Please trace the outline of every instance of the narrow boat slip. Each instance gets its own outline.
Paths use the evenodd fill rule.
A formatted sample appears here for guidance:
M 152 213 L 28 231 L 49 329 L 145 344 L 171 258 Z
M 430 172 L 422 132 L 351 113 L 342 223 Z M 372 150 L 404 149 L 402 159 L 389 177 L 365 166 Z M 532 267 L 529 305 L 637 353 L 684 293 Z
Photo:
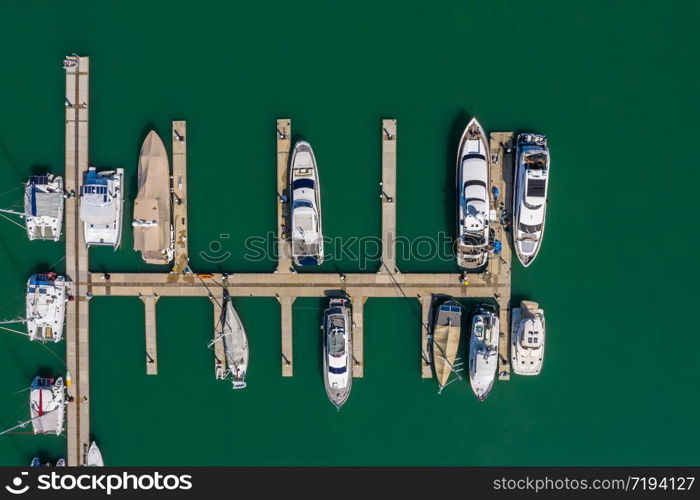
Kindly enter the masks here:
M 440 392 L 448 383 L 451 374 L 455 374 L 459 377 L 456 365 L 457 354 L 460 340 L 461 324 L 461 307 L 457 302 L 450 300 L 439 306 L 436 314 L 433 328 L 432 351 L 432 355 L 433 365 L 438 383 Z
M 514 218 L 513 239 L 516 252 L 521 263 L 526 267 L 534 261 L 540 249 L 545 226 L 550 158 L 546 136 L 528 133 L 519 135 L 517 139 L 516 152 L 516 170 L 513 214 Z
M 173 232 L 171 208 L 171 185 L 169 164 L 166 149 L 161 139 L 155 131 L 150 131 L 143 143 L 139 157 L 138 180 L 139 189 L 134 206 L 134 212 L 132 225 L 134 229 L 134 250 L 141 252 L 143 260 L 149 264 L 167 264 L 173 259 Z
M 490 306 L 481 306 L 472 319 L 471 328 L 471 335 L 469 341 L 469 365 L 470 385 L 478 400 L 482 401 L 490 394 L 495 380 L 498 363 L 498 352 L 500 327 L 499 318 L 495 311 Z
M 529 301 L 522 301 L 519 309 L 512 309 L 511 338 L 511 362 L 514 373 L 521 375 L 538 375 L 542 368 L 545 344 L 545 322 L 544 313 L 537 303 Z
M 52 240 L 57 242 L 60 238 L 63 221 L 64 201 L 64 189 L 62 177 L 48 174 L 31 176 L 25 185 L 25 205 L 24 216 L 29 240 Z
M 26 313 L 27 327 L 30 340 L 34 340 L 58 342 L 62 340 L 66 313 L 66 284 L 65 277 L 58 276 L 54 273 L 33 274 L 27 282 L 26 303 Z
M 122 226 L 124 169 L 97 172 L 96 167 L 90 167 L 85 174 L 83 185 L 81 189 L 80 208 L 80 215 L 84 228 L 85 243 L 88 248 L 94 245 L 103 246 L 111 246 L 115 249 L 119 247 L 121 240 Z
M 60 435 L 64 428 L 66 398 L 65 385 L 61 377 L 55 380 L 50 378 L 44 378 L 36 376 L 31 385 L 29 398 L 30 408 L 30 416 L 33 428 L 34 434 L 53 434 Z
M 490 197 L 489 160 L 489 150 L 486 136 L 479 122 L 474 117 L 464 130 L 459 146 L 457 160 L 457 262 L 460 267 L 468 269 L 475 269 L 486 264 L 488 256 L 490 239 L 489 226 Z
M 352 387 L 352 356 L 353 352 L 352 319 L 349 298 L 332 298 L 324 314 L 323 333 L 324 379 L 327 395 L 334 406 L 338 409 L 347 401 Z
M 314 154 L 310 144 L 304 141 L 300 141 L 295 144 L 292 156 L 290 174 L 292 250 L 292 256 L 296 266 L 317 266 L 323 263 L 324 257 L 322 224 L 320 187 L 316 162 Z

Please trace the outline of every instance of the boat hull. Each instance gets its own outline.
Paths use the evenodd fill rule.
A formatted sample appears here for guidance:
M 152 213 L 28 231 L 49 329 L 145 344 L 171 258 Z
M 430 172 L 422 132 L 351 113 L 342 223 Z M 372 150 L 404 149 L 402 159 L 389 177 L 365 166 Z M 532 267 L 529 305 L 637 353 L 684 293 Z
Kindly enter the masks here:
M 481 401 L 485 400 L 492 390 L 496 377 L 498 361 L 498 345 L 500 330 L 499 316 L 493 311 L 488 309 L 482 309 L 472 318 L 472 323 L 469 342 L 469 363 L 470 385 L 477 399 Z
M 246 379 L 249 362 L 249 347 L 247 335 L 242 322 L 237 312 L 233 306 L 230 296 L 226 294 L 222 311 L 222 329 L 221 340 L 223 344 L 226 358 L 227 372 L 232 378 L 232 385 L 233 389 L 242 389 L 246 387 Z
M 65 323 L 66 282 L 65 277 L 52 274 L 35 274 L 27 281 L 26 308 L 27 329 L 30 341 L 37 340 L 43 342 L 58 342 L 62 340 Z
M 322 264 L 324 259 L 322 214 L 321 207 L 321 193 L 317 166 L 315 156 L 310 144 L 304 141 L 300 141 L 295 144 L 292 154 L 289 183 L 290 197 L 292 258 L 296 266 L 317 266 Z
M 453 301 L 448 301 L 438 307 L 433 324 L 431 351 L 432 363 L 440 392 L 447 384 L 451 374 L 458 372 L 455 367 L 460 340 L 461 324 L 461 306 L 457 303 Z
M 352 367 L 353 353 L 352 316 L 350 304 L 348 299 L 332 299 L 324 314 L 323 333 L 323 351 L 324 383 L 327 395 L 332 404 L 338 409 L 347 402 L 352 388 Z M 343 343 L 344 357 L 334 356 L 336 344 L 334 340 L 334 329 L 339 327 L 343 328 Z
M 532 376 L 539 375 L 542 368 L 545 349 L 546 329 L 544 313 L 539 307 L 537 303 L 529 301 L 521 301 L 521 308 L 513 309 L 511 313 L 511 366 L 514 373 L 520 375 Z M 522 327 L 524 322 L 529 320 L 541 322 L 541 332 L 539 335 L 539 341 L 542 346 L 537 349 L 528 348 L 524 347 L 523 336 L 526 330 Z

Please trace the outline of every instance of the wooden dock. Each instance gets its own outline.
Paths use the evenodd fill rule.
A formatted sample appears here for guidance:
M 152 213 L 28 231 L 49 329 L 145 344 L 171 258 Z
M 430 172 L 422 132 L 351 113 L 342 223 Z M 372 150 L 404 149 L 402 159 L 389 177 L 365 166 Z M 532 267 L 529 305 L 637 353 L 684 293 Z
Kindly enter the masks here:
M 367 298 L 363 296 L 356 296 L 351 299 L 352 309 L 352 316 L 353 328 L 352 332 L 353 346 L 353 378 L 362 378 L 364 375 L 364 351 L 363 344 L 364 340 L 363 333 L 363 318 L 364 304 Z
M 223 333 L 223 325 L 221 321 L 223 300 L 223 294 L 221 295 L 209 296 L 213 305 L 213 342 L 212 347 L 214 354 L 214 371 L 215 377 L 226 372 L 226 368 L 225 355 L 223 341 L 217 341 L 218 337 Z
M 398 272 L 396 265 L 396 189 L 397 121 L 393 119 L 383 119 L 382 124 L 382 179 L 380 196 L 382 203 L 382 261 L 380 272 L 392 274 Z
M 430 350 L 431 320 L 430 315 L 432 307 L 432 303 L 433 299 L 432 294 L 420 296 L 421 308 L 421 378 L 432 378 L 433 374 Z
M 146 351 L 146 371 L 148 375 L 157 375 L 158 371 L 157 343 L 156 314 L 156 303 L 159 297 L 153 293 L 139 295 L 145 306 L 145 329 L 146 337 L 145 341 Z
M 70 402 L 67 406 L 67 462 L 69 466 L 83 465 L 90 437 L 90 391 L 89 368 L 89 303 L 92 277 L 89 272 L 88 254 L 85 244 L 83 226 L 79 218 L 79 197 L 83 176 L 88 169 L 89 147 L 89 72 L 90 66 L 88 57 L 77 57 L 78 65 L 66 70 L 65 123 L 65 172 L 64 179 L 66 192 L 70 195 L 65 202 L 66 268 L 70 299 L 66 309 L 66 326 L 65 333 L 67 370 L 71 373 L 72 385 L 67 391 Z
M 511 236 L 499 222 L 501 212 L 505 210 L 507 214 L 511 212 L 513 185 L 513 132 L 495 132 L 490 135 L 491 167 L 491 180 L 492 190 L 495 186 L 500 191 L 499 199 L 492 207 L 495 221 L 492 225 L 495 229 L 495 239 L 501 241 L 502 249 L 500 255 L 490 254 L 486 274 L 495 284 L 493 295 L 499 306 L 499 320 L 500 326 L 498 376 L 500 380 L 510 380 L 510 363 L 509 350 L 511 299 L 511 265 L 512 261 Z
M 290 209 L 289 202 L 291 195 L 289 191 L 289 156 L 291 148 L 291 119 L 278 119 L 276 131 L 277 142 L 277 196 L 278 244 L 277 248 L 278 256 L 278 264 L 277 273 L 287 274 L 293 271 L 292 267 L 291 252 L 291 243 L 290 239 L 291 231 Z
M 174 230 L 174 256 L 173 273 L 190 273 L 188 250 L 187 195 L 187 140 L 186 121 L 172 121 L 172 144 L 173 164 L 172 187 Z
M 281 355 L 282 377 L 293 377 L 293 347 L 292 332 L 293 328 L 292 307 L 296 297 L 288 295 L 282 295 L 276 294 L 281 306 Z

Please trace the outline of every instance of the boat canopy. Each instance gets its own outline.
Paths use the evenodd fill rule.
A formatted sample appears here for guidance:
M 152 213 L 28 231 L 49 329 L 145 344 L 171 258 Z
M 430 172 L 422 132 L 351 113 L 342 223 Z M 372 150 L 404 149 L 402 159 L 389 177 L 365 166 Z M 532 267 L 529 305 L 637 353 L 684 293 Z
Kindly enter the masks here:
M 292 189 L 294 190 L 307 188 L 308 189 L 314 189 L 315 184 L 313 179 L 307 178 L 303 178 L 301 179 L 297 179 L 293 181 L 292 185 Z

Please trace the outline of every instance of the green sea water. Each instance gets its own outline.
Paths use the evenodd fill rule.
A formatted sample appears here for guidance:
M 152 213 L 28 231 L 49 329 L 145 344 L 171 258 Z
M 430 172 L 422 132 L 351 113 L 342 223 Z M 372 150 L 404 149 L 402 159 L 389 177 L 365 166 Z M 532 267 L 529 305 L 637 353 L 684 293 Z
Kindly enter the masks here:
M 74 52 L 91 57 L 90 163 L 127 171 L 129 201 L 135 196 L 137 154 L 147 129 L 154 128 L 168 141 L 171 119 L 187 119 L 191 262 L 196 271 L 273 271 L 275 260 L 246 261 L 244 238 L 275 231 L 275 118 L 292 117 L 294 137 L 313 143 L 321 173 L 325 233 L 333 238 L 379 237 L 380 119 L 398 118 L 398 233 L 409 240 L 452 232 L 454 161 L 457 138 L 469 117 L 476 115 L 487 130 L 534 130 L 548 135 L 553 159 L 547 229 L 541 254 L 529 269 L 513 266 L 513 297 L 538 300 L 547 314 L 547 353 L 542 375 L 498 382 L 488 401 L 477 403 L 466 382 L 452 384 L 439 396 L 434 381 L 420 379 L 420 306 L 416 299 L 369 299 L 365 306 L 365 377 L 354 382 L 350 400 L 338 413 L 324 396 L 319 325 L 324 302 L 303 297 L 294 304 L 294 378 L 280 377 L 280 307 L 274 299 L 243 298 L 234 300 L 248 331 L 252 357 L 247 390 L 232 392 L 228 383 L 214 380 L 211 351 L 212 310 L 209 300 L 164 298 L 157 303 L 159 375 L 145 376 L 143 307 L 137 298 L 95 298 L 91 303 L 91 431 L 110 465 L 700 465 L 697 299 L 695 196 L 700 179 L 697 157 L 700 67 L 697 36 L 698 2 L 554 1 L 337 2 L 33 1 L 0 1 L 0 46 L 5 58 L 0 77 L 0 208 L 21 207 L 20 183 L 41 166 L 63 172 L 63 56 Z M 0 426 L 7 428 L 28 416 L 26 388 L 35 374 L 58 375 L 64 369 L 65 343 L 45 348 L 9 331 L 0 333 Z M 27 275 L 49 268 L 63 272 L 63 244 L 29 242 L 18 227 L 0 219 L 0 319 L 22 315 Z M 65 438 L 19 433 L 0 436 L 0 465 L 24 465 L 36 454 L 54 460 L 65 453 Z M 92 270 L 131 271 L 157 270 L 141 263 L 127 225 L 120 250 L 90 250 Z M 397 262 L 402 271 L 444 272 L 457 270 L 454 261 L 406 259 Z M 376 271 L 377 259 L 369 256 L 365 264 L 349 258 L 324 263 L 323 271 Z M 218 265 L 201 255 L 214 240 L 231 256 Z

